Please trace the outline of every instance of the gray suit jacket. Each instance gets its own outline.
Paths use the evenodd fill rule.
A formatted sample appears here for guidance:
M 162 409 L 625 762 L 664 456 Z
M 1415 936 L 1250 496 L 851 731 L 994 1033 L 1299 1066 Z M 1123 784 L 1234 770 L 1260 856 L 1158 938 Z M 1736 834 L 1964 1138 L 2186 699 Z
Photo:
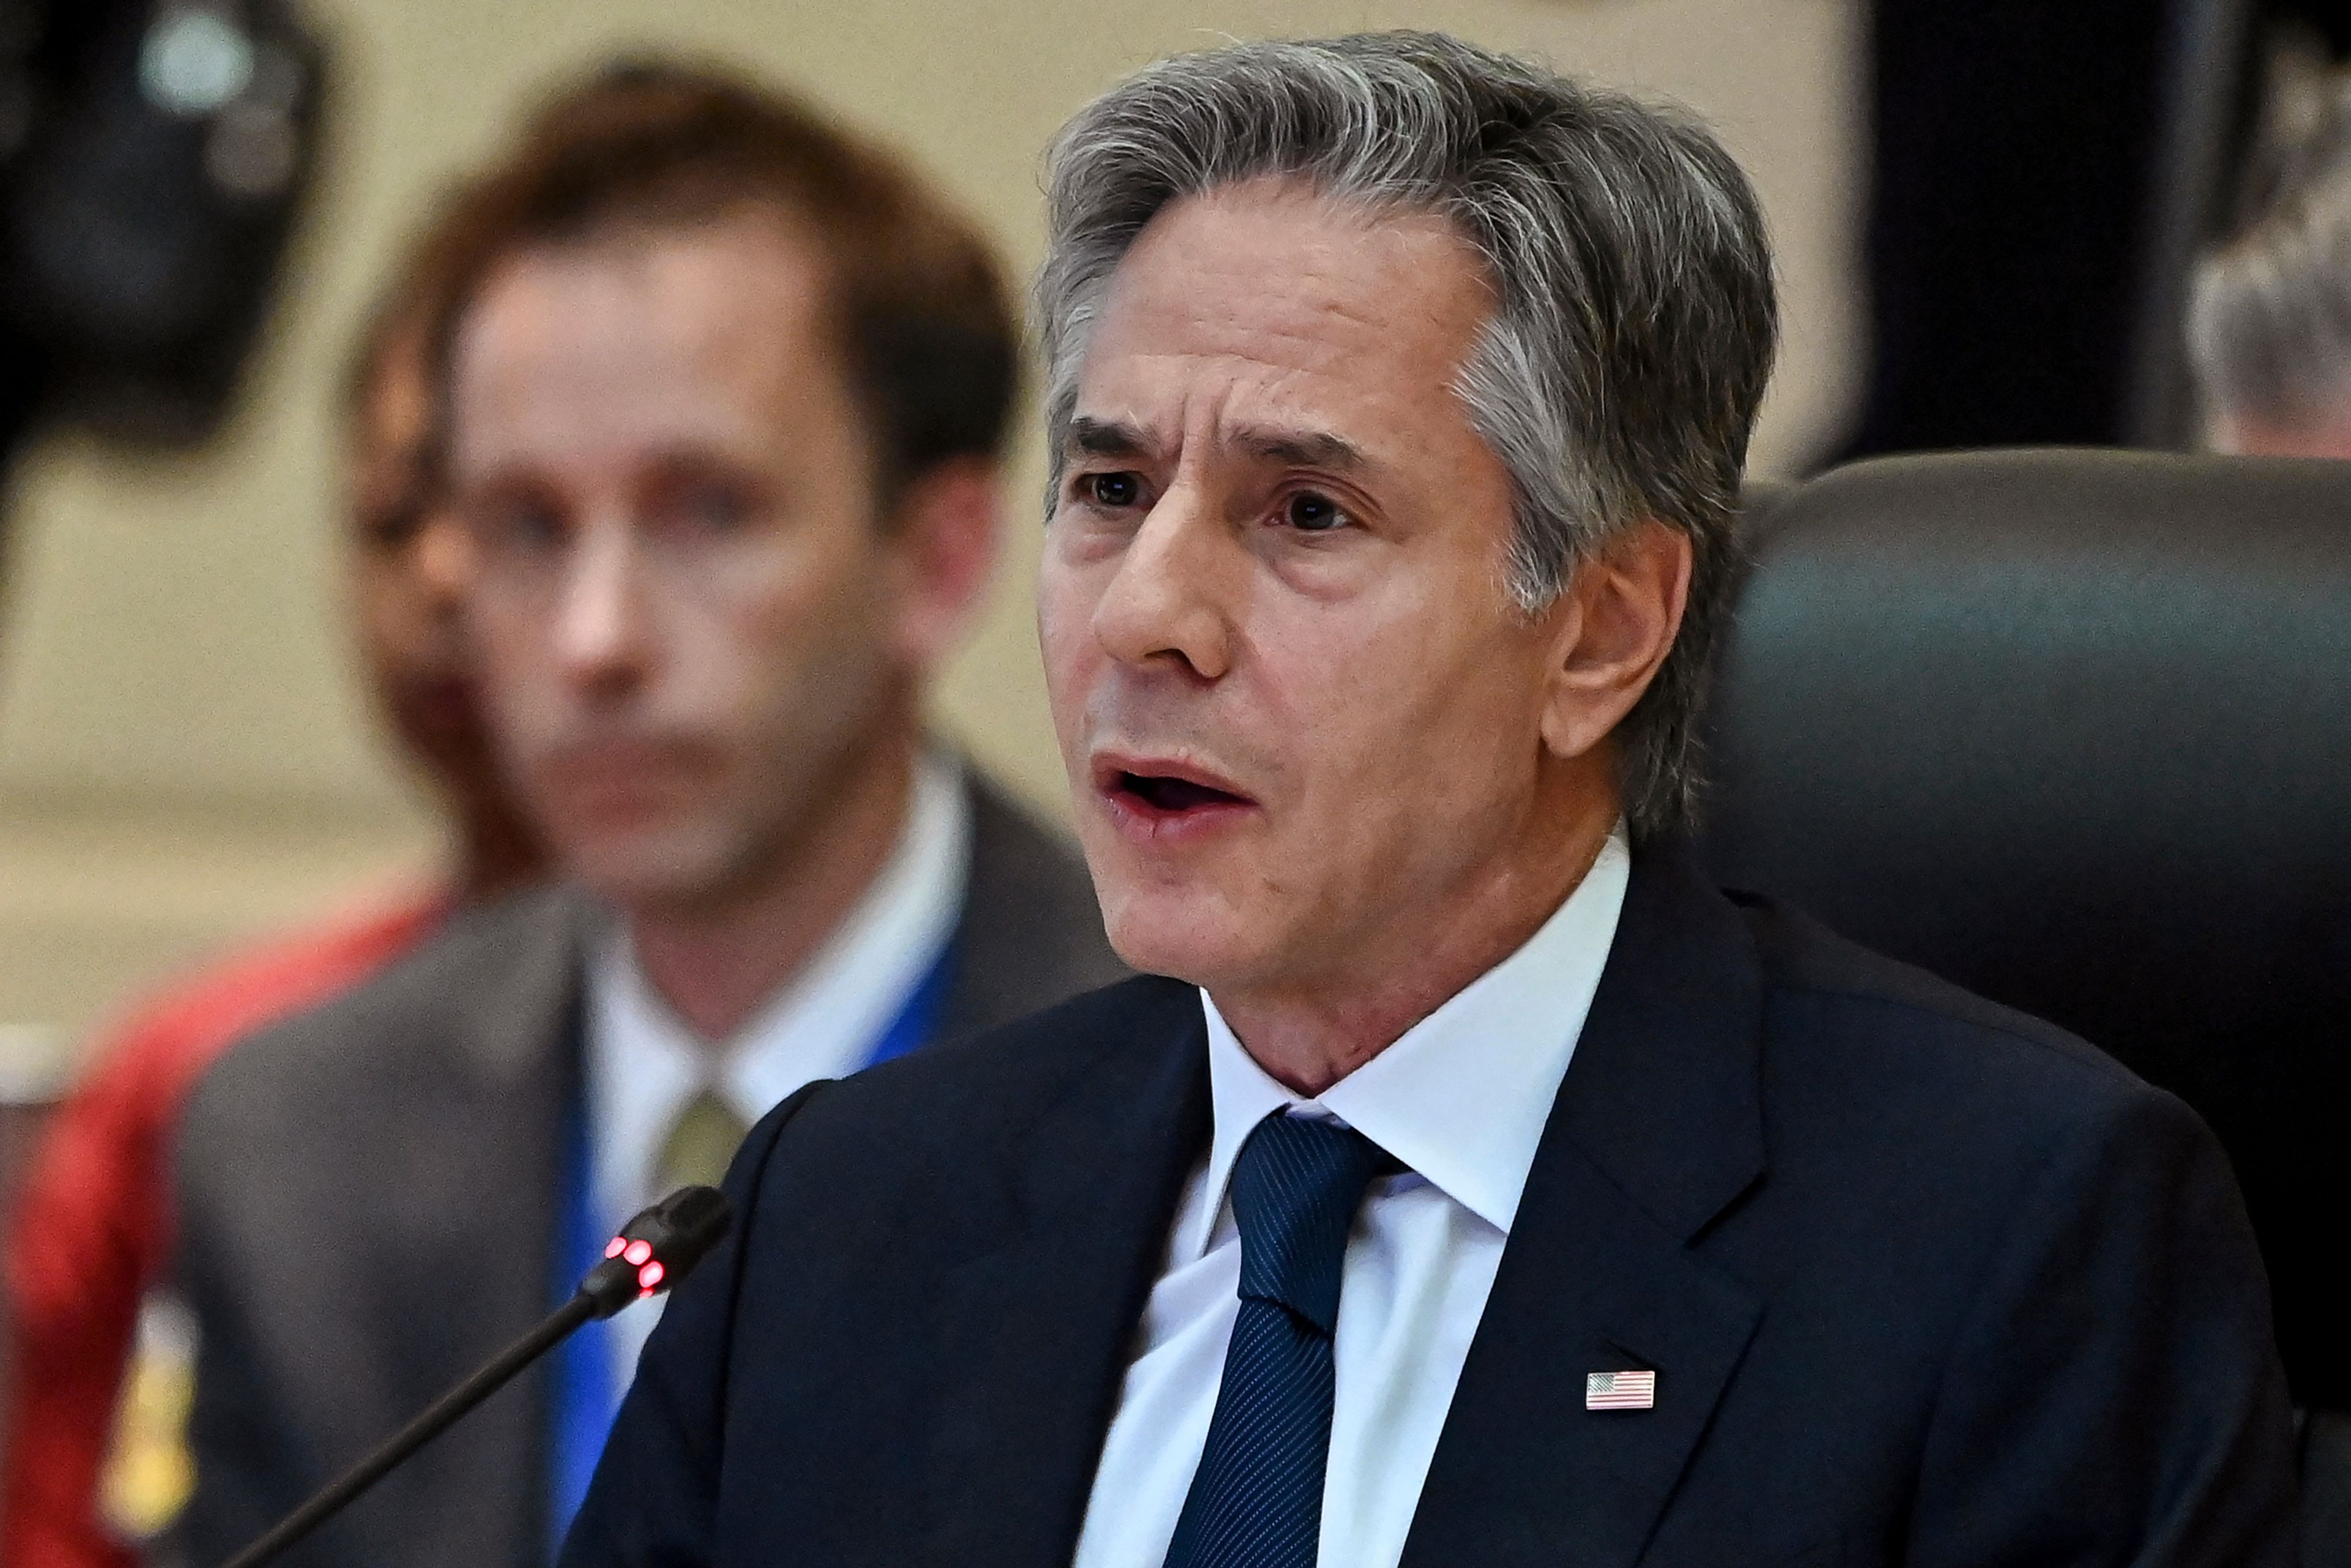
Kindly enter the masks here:
M 204 1078 L 184 1115 L 177 1157 L 182 1290 L 202 1333 L 192 1436 L 198 1489 L 166 1555 L 212 1568 L 534 1322 L 551 1303 L 560 1125 L 577 1067 L 583 947 L 594 911 L 578 894 L 548 890 L 461 915 L 432 940 L 355 992 L 238 1045 Z M 535 1568 L 548 1560 L 543 1376 L 529 1375 L 506 1389 L 287 1561 L 346 1568 Z M 972 867 L 940 1037 L 961 1040 L 1120 977 L 1081 862 L 983 784 L 973 786 Z

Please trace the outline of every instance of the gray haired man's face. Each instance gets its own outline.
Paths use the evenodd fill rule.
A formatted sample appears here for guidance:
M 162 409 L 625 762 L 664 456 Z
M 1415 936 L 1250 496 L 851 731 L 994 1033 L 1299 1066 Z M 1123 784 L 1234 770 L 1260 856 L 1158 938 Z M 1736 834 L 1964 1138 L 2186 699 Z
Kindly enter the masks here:
M 1429 968 L 1432 946 L 1522 939 L 1573 883 L 1616 810 L 1605 737 L 1654 667 L 1642 635 L 1670 638 L 1672 617 L 1620 614 L 1604 568 L 1539 616 L 1514 607 L 1505 588 L 1514 492 L 1453 389 L 1489 310 L 1489 291 L 1475 253 L 1437 218 L 1344 210 L 1292 186 L 1257 183 L 1176 204 L 1153 221 L 1113 277 L 1082 368 L 1066 465 L 1041 568 L 1039 619 L 1050 695 L 1081 831 L 1114 946 L 1134 966 L 1265 1001 L 1343 994 Z M 1678 577 L 1662 583 L 1678 611 Z

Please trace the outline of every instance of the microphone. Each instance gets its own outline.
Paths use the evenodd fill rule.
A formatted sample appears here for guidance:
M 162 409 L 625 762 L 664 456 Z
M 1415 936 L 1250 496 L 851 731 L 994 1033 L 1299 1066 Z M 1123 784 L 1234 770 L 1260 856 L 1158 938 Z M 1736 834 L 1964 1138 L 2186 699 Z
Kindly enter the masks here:
M 628 1305 L 674 1288 L 726 1234 L 732 1220 L 730 1203 L 716 1187 L 692 1186 L 678 1189 L 633 1218 L 608 1245 L 604 1258 L 582 1280 L 569 1301 L 335 1480 L 329 1483 L 224 1567 L 258 1568 L 276 1560 L 438 1435 L 591 1319 L 608 1319 Z

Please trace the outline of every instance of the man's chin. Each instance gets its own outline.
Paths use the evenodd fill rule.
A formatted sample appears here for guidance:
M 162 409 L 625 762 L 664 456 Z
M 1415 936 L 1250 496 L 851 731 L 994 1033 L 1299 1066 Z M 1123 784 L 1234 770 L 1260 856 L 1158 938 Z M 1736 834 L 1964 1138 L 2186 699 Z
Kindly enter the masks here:
M 569 849 L 563 857 L 574 880 L 604 901 L 625 909 L 689 907 L 716 899 L 733 881 L 734 858 L 703 834 L 673 831 L 606 837 Z
M 1106 889 L 1103 903 L 1106 935 L 1121 959 L 1138 972 L 1165 976 L 1213 989 L 1257 971 L 1261 966 L 1264 944 L 1254 939 L 1247 919 L 1236 914 L 1228 901 L 1211 894 L 1177 893 L 1158 889 L 1131 894 Z

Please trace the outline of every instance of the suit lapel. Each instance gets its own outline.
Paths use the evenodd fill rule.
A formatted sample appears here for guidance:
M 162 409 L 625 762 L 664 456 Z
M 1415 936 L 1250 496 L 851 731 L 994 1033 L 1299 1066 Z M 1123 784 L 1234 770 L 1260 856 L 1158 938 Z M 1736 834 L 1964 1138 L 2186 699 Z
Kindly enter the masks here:
M 522 912 L 511 945 L 478 994 L 460 998 L 447 1065 L 455 1121 L 473 1133 L 455 1154 L 447 1180 L 453 1199 L 442 1210 L 453 1219 L 451 1264 L 474 1281 L 467 1312 L 450 1315 L 443 1300 L 417 1303 L 426 1321 L 445 1322 L 456 1336 L 452 1362 L 467 1372 L 501 1350 L 548 1310 L 552 1287 L 564 1129 L 581 1069 L 581 974 L 589 912 L 572 894 L 546 893 Z M 464 1490 L 497 1516 L 481 1526 L 511 1532 L 510 1562 L 536 1557 L 545 1538 L 547 1375 L 543 1365 L 468 1419 L 475 1429 L 463 1452 Z
M 1764 1162 L 1757 1079 L 1761 980 L 1750 941 L 1737 911 L 1672 856 L 1646 852 L 1637 860 L 1609 962 L 1534 1163 L 1497 1279 L 1466 1364 L 1404 1553 L 1403 1568 L 1521 1567 L 1627 1568 L 1637 1561 L 1762 1315 L 1760 1298 L 1698 1257 L 1688 1243 L 1761 1176 Z M 1592 1412 L 1583 1407 L 1586 1374 L 1638 1369 L 1656 1372 L 1654 1409 Z
M 1038 1000 L 1026 982 L 1037 958 L 1031 948 L 1039 938 L 1033 891 L 1018 885 L 1019 877 L 1034 874 L 1038 844 L 1008 844 L 1010 818 L 968 774 L 961 786 L 969 813 L 971 834 L 964 904 L 949 944 L 953 970 L 935 1035 L 943 1041 L 972 1038 L 1063 998 L 1060 994 Z
M 1208 1141 L 1205 1022 L 1192 988 L 1163 980 L 1137 1018 L 1130 1042 L 1104 1042 L 1100 1058 L 1029 1130 L 1005 1139 L 1015 1158 L 1001 1175 L 1009 1239 L 1002 1246 L 951 1269 L 938 1284 L 933 1315 L 935 1364 L 927 1561 L 1016 1568 L 1068 1563 L 1149 1288 L 1157 1272 L 1182 1184 Z

